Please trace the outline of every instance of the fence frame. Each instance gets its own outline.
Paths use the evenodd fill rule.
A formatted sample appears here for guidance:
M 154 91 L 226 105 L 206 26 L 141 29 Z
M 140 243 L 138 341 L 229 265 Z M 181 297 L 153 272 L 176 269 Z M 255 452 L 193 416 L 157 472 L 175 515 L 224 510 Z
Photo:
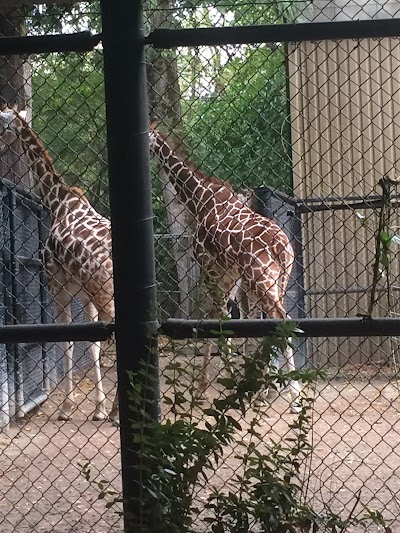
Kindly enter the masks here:
M 159 331 L 156 319 L 154 255 L 148 139 L 145 58 L 145 46 L 151 44 L 159 48 L 190 46 L 319 40 L 374 38 L 400 35 L 400 25 L 397 19 L 382 20 L 276 25 L 253 27 L 187 29 L 183 30 L 156 30 L 145 38 L 143 27 L 143 2 L 127 0 L 101 0 L 103 27 L 102 40 L 104 49 L 110 184 L 116 312 L 115 326 L 102 323 L 22 325 L 0 326 L 0 340 L 10 342 L 70 340 L 105 340 L 116 330 L 119 393 L 121 404 L 121 452 L 124 498 L 125 533 L 135 532 L 131 518 L 138 510 L 138 474 L 132 467 L 136 464 L 138 450 L 132 447 L 134 430 L 131 425 L 128 405 L 129 373 L 137 370 L 141 361 L 150 359 L 154 364 L 154 375 L 157 371 L 157 354 L 155 349 L 158 331 L 176 338 L 191 338 L 194 334 L 210 337 L 219 336 L 211 330 L 221 330 L 221 322 L 209 320 L 192 321 L 171 319 L 164 322 Z M 400 319 L 362 317 L 341 319 L 299 319 L 300 336 L 347 336 L 400 335 Z M 73 36 L 62 36 L 0 38 L 0 54 L 12 54 L 57 51 L 90 51 L 100 40 L 99 36 Z M 257 337 L 273 333 L 280 320 L 231 320 L 228 328 L 238 336 Z M 158 392 L 156 391 L 149 409 L 153 418 L 159 417 Z M 122 94 L 129 94 L 129 105 L 122 111 L 120 102 Z M 127 54 L 131 57 L 130 68 L 126 68 L 124 58 Z M 136 345 L 132 358 L 132 340 Z M 135 253 L 141 258 L 135 262 Z

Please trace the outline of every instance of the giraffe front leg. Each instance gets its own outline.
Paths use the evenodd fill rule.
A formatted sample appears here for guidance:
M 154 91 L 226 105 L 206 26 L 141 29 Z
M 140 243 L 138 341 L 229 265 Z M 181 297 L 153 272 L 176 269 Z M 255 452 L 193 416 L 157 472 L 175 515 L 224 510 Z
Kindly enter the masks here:
M 290 395 L 292 400 L 291 407 L 291 412 L 297 413 L 301 411 L 300 398 L 302 389 L 300 383 L 296 380 L 291 380 L 288 385 Z M 289 372 L 296 370 L 296 366 L 295 368 L 293 350 L 289 345 L 284 352 L 283 355 L 285 362 L 284 364 Z M 292 341 L 289 339 L 289 343 Z
M 112 407 L 112 409 L 109 415 L 110 420 L 112 421 L 115 426 L 119 427 L 119 401 L 118 384 L 117 387 Z
M 74 397 L 73 368 L 73 354 L 74 342 L 63 342 L 61 345 L 63 353 L 64 367 L 64 378 L 63 380 L 65 397 L 58 414 L 58 420 L 63 421 L 71 420 L 72 412 L 75 406 Z M 58 313 L 57 321 L 66 324 L 72 322 L 71 305 L 71 301 L 62 293 L 57 295 L 55 302 Z
M 71 419 L 73 409 L 75 405 L 74 400 L 73 366 L 73 342 L 64 342 L 62 346 L 64 354 L 64 389 L 65 397 L 63 402 L 60 408 L 58 416 L 58 420 L 63 421 L 67 421 Z
M 106 398 L 103 387 L 102 375 L 100 363 L 100 358 L 101 346 L 100 342 L 94 342 L 90 345 L 89 350 L 93 363 L 93 370 L 94 374 L 93 378 L 95 387 L 95 411 L 92 418 L 95 421 L 102 421 L 107 419 L 106 404 Z M 99 313 L 93 302 L 90 302 L 85 305 L 85 310 L 86 316 L 89 321 L 97 321 L 99 318 Z
M 203 357 L 203 361 L 198 384 L 196 396 L 199 397 L 203 395 L 207 388 L 209 384 L 209 370 L 212 348 L 212 341 L 209 339 L 207 339 L 205 352 Z
M 106 398 L 103 387 L 102 377 L 100 363 L 100 342 L 95 342 L 91 345 L 90 349 L 92 356 L 94 368 L 95 399 L 95 411 L 93 415 L 93 421 L 102 421 L 107 419 L 106 404 Z

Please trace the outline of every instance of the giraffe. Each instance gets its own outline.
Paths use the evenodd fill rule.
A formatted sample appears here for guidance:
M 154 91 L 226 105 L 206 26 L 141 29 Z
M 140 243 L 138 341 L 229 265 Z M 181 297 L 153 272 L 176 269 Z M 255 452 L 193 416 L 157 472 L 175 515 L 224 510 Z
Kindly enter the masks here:
M 207 175 L 198 169 L 168 142 L 168 137 L 159 131 L 155 122 L 151 122 L 149 131 L 150 151 L 167 173 L 179 199 L 187 209 L 194 221 L 194 254 L 201 270 L 204 282 L 213 301 L 208 314 L 209 318 L 218 318 L 227 313 L 227 303 L 242 283 L 249 290 L 253 301 L 270 318 L 288 319 L 284 306 L 284 297 L 294 260 L 294 252 L 286 233 L 271 220 L 255 212 L 240 200 L 229 183 Z M 203 393 L 208 383 L 210 352 L 208 348 L 204 357 L 200 388 Z M 288 387 L 293 401 L 292 408 L 296 409 L 300 393 L 300 384 L 293 380 Z M 289 344 L 284 354 L 288 370 L 295 370 L 293 351 Z
M 88 320 L 102 320 L 110 323 L 114 317 L 113 280 L 113 267 L 111 253 L 111 239 L 110 222 L 94 210 L 80 188 L 68 186 L 56 171 L 51 158 L 41 141 L 25 120 L 23 112 L 18 113 L 15 108 L 4 107 L 0 112 L 0 140 L 3 150 L 6 145 L 11 147 L 15 139 L 21 139 L 23 148 L 33 175 L 35 191 L 50 214 L 50 226 L 49 233 L 44 249 L 44 259 L 49 291 L 54 301 L 58 321 L 68 323 L 72 321 L 71 309 L 72 297 L 78 297 L 82 302 Z M 63 342 L 62 347 L 64 353 L 65 389 L 65 397 L 58 414 L 58 419 L 65 421 L 71 418 L 74 404 L 73 361 L 73 342 Z M 100 342 L 90 344 L 89 352 L 93 360 L 95 377 L 95 409 L 92 419 L 99 421 L 107 418 L 105 393 L 103 387 L 100 363 Z M 118 413 L 117 394 L 109 418 L 117 422 Z

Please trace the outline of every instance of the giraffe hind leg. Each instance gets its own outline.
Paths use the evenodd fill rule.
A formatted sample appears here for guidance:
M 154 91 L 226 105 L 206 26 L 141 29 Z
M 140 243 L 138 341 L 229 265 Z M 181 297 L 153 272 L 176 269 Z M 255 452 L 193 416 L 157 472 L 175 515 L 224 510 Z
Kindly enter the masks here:
M 209 338 L 207 340 L 203 357 L 202 367 L 201 367 L 196 395 L 197 397 L 201 397 L 205 392 L 209 385 L 209 380 L 210 364 L 212 349 L 212 342 Z
M 92 342 L 88 350 L 91 356 L 93 363 L 94 380 L 95 390 L 95 411 L 93 415 L 93 421 L 102 421 L 107 419 L 106 404 L 106 398 L 103 387 L 102 374 L 100 364 L 100 357 L 101 347 L 100 342 Z M 92 321 L 98 321 L 98 313 L 94 304 L 90 302 L 85 307 L 85 312 L 88 319 Z
M 74 398 L 73 367 L 73 348 L 74 346 L 73 342 L 63 342 L 61 345 L 63 353 L 64 369 L 64 389 L 65 397 L 58 414 L 58 420 L 63 421 L 71 420 L 73 410 L 75 405 Z M 58 322 L 68 323 L 72 321 L 71 308 L 71 302 L 65 302 L 65 303 L 55 305 L 58 312 Z

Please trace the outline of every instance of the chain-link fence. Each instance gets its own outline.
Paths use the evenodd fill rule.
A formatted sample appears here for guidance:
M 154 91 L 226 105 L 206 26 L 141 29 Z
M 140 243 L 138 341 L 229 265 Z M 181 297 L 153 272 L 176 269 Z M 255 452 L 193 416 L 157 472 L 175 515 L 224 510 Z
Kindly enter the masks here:
M 398 318 L 399 234 L 397 182 L 400 137 L 397 124 L 399 100 L 398 2 L 177 1 L 158 0 L 145 3 L 146 66 L 151 127 L 152 181 L 158 317 L 162 325 L 170 320 L 248 318 L 330 319 L 369 316 Z M 297 514 L 302 506 L 313 510 L 322 531 L 385 531 L 380 512 L 393 532 L 399 527 L 398 482 L 399 450 L 398 331 L 392 329 L 389 336 L 345 335 L 337 328 L 334 337 L 318 332 L 295 339 L 291 381 L 279 374 L 288 364 L 283 354 L 269 350 L 284 388 L 256 408 L 251 401 L 232 405 L 227 420 L 236 433 L 222 439 L 213 460 L 194 461 L 211 444 L 198 429 L 217 432 L 210 420 L 222 411 L 235 367 L 249 356 L 257 360 L 262 339 L 206 342 L 192 330 L 190 339 L 176 341 L 161 333 L 159 340 L 162 427 L 174 427 L 181 440 L 179 472 L 153 472 L 152 484 L 143 499 L 154 497 L 154 510 L 189 506 L 190 523 L 169 531 L 296 531 L 273 528 L 273 519 L 285 508 L 277 480 L 285 481 L 282 456 L 293 458 L 287 445 L 299 436 L 297 379 L 303 379 L 301 395 L 314 400 L 308 438 L 311 446 L 296 470 Z M 10 53 L 0 57 L 1 134 L 1 220 L 0 325 L 52 324 L 55 320 L 81 322 L 91 318 L 113 321 L 110 219 L 119 215 L 110 209 L 107 176 L 106 110 L 102 40 L 86 52 Z M 97 358 L 98 343 L 75 342 L 72 357 L 70 344 L 21 340 L 0 346 L 1 531 L 120 532 L 124 526 L 120 514 L 121 468 L 119 432 L 105 416 L 103 397 L 110 413 L 117 380 L 113 342 L 101 346 L 101 370 Z M 100 2 L 36 4 L 10 8 L 0 1 L 0 35 L 6 37 L 64 35 L 88 32 L 96 36 L 102 29 Z M 155 481 L 189 471 L 184 493 L 192 502 L 168 500 Z M 121 67 L 121 79 L 128 77 L 134 52 L 123 50 L 114 59 Z M 121 116 L 129 106 L 140 105 L 125 93 L 120 95 Z M 309 373 L 314 370 L 325 371 L 308 387 Z M 253 521 L 246 524 L 242 516 L 252 505 Z M 132 328 L 132 359 L 139 342 Z M 238 31 L 234 34 L 211 33 L 217 28 Z M 132 265 L 145 259 L 130 251 Z M 164 452 L 167 445 L 159 435 L 155 441 Z M 279 462 L 260 461 L 270 453 Z M 191 423 L 191 433 L 184 433 L 185 420 Z M 271 24 L 259 34 L 245 34 Z M 283 456 L 272 443 L 283 444 Z M 356 522 L 363 515 L 374 521 Z M 131 442 L 141 442 L 134 431 Z
M 157 118 L 169 149 L 198 171 L 199 181 L 213 175 L 232 184 L 234 190 L 253 198 L 252 208 L 277 222 L 289 237 L 296 258 L 286 293 L 286 310 L 292 317 L 323 318 L 353 317 L 370 314 L 372 298 L 374 316 L 396 316 L 397 297 L 398 257 L 396 185 L 393 190 L 384 227 L 379 226 L 382 215 L 382 191 L 379 182 L 383 176 L 396 177 L 398 170 L 397 100 L 398 38 L 393 34 L 372 30 L 372 25 L 397 19 L 399 5 L 344 2 L 261 2 L 219 2 L 174 4 L 163 2 L 147 11 L 149 41 L 156 46 L 148 50 L 148 69 L 150 114 Z M 395 495 L 398 465 L 398 438 L 397 337 L 341 336 L 338 328 L 336 337 L 316 335 L 296 346 L 296 367 L 325 369 L 326 374 L 316 385 L 312 430 L 313 450 L 303 473 L 303 498 L 319 513 L 333 511 L 344 517 L 360 516 L 368 508 L 382 511 L 397 530 L 398 507 Z M 189 224 L 192 206 L 181 207 L 186 192 L 178 191 L 174 199 L 166 185 L 169 177 L 179 190 L 178 162 L 165 162 L 166 154 L 154 152 L 163 169 L 155 186 L 165 198 L 159 215 L 155 205 L 156 221 L 174 235 L 192 233 L 195 243 L 200 237 L 199 227 Z M 228 32 L 217 35 L 213 28 L 293 23 L 338 22 L 335 40 L 326 40 L 323 28 L 316 38 L 298 26 L 272 40 L 271 32 L 265 31 L 263 44 L 229 44 Z M 283 441 L 288 435 L 288 403 L 283 394 L 269 404 L 259 425 L 259 450 L 270 440 Z M 240 446 L 236 443 L 206 490 L 205 501 L 215 488 L 226 492 L 238 490 Z M 225 393 L 219 381 L 224 353 L 212 357 L 208 402 Z M 365 34 L 351 36 L 351 27 L 341 23 L 365 20 Z M 353 524 L 351 531 L 378 531 L 380 526 Z M 191 343 L 182 348 L 183 360 L 197 351 Z M 180 282 L 180 302 L 186 301 L 190 290 Z M 377 246 L 376 234 L 384 240 L 388 231 L 388 248 Z M 237 32 L 230 42 L 251 42 Z M 215 259 L 219 242 L 206 246 Z M 198 35 L 173 31 L 201 28 Z M 182 255 L 170 249 L 177 265 Z M 232 218 L 240 215 L 232 208 Z
M 1 172 L 1 325 L 53 324 L 62 311 L 49 291 L 44 262 L 47 237 L 53 230 L 57 207 L 49 208 L 35 184 L 44 177 L 36 163 L 48 153 L 54 162 L 55 174 L 63 177 L 68 185 L 81 187 L 98 213 L 109 218 L 105 126 L 105 112 L 102 49 L 98 47 L 87 53 L 8 54 L 0 59 L 0 92 L 2 103 L 26 112 L 26 131 L 34 130 L 40 138 L 31 137 L 32 147 L 37 157 L 32 158 L 25 140 L 17 140 L 1 150 Z M 121 519 L 97 499 L 98 493 L 83 476 L 83 465 L 95 460 L 91 475 L 102 472 L 119 491 L 120 465 L 118 430 L 109 421 L 103 424 L 90 421 L 95 408 L 95 389 L 98 385 L 88 341 L 74 342 L 73 361 L 74 408 L 71 421 L 57 421 L 66 386 L 63 343 L 24 342 L 22 337 L 18 344 L 1 344 L 1 466 L 2 480 L 0 522 L 2 531 L 108 531 L 121 529 Z M 1 3 L 0 35 L 9 38 L 23 36 L 36 37 L 89 31 L 94 34 L 101 29 L 99 4 L 90 3 L 65 6 L 29 5 L 10 9 Z M 111 402 L 115 383 L 115 350 L 110 342 L 103 347 L 102 360 L 103 386 L 107 397 Z M 73 321 L 82 323 L 84 313 L 82 302 L 74 295 L 71 312 Z M 8 111 L 2 106 L 2 129 Z M 47 159 L 45 172 L 52 173 L 51 163 Z M 68 245 L 61 241 L 54 246 Z

